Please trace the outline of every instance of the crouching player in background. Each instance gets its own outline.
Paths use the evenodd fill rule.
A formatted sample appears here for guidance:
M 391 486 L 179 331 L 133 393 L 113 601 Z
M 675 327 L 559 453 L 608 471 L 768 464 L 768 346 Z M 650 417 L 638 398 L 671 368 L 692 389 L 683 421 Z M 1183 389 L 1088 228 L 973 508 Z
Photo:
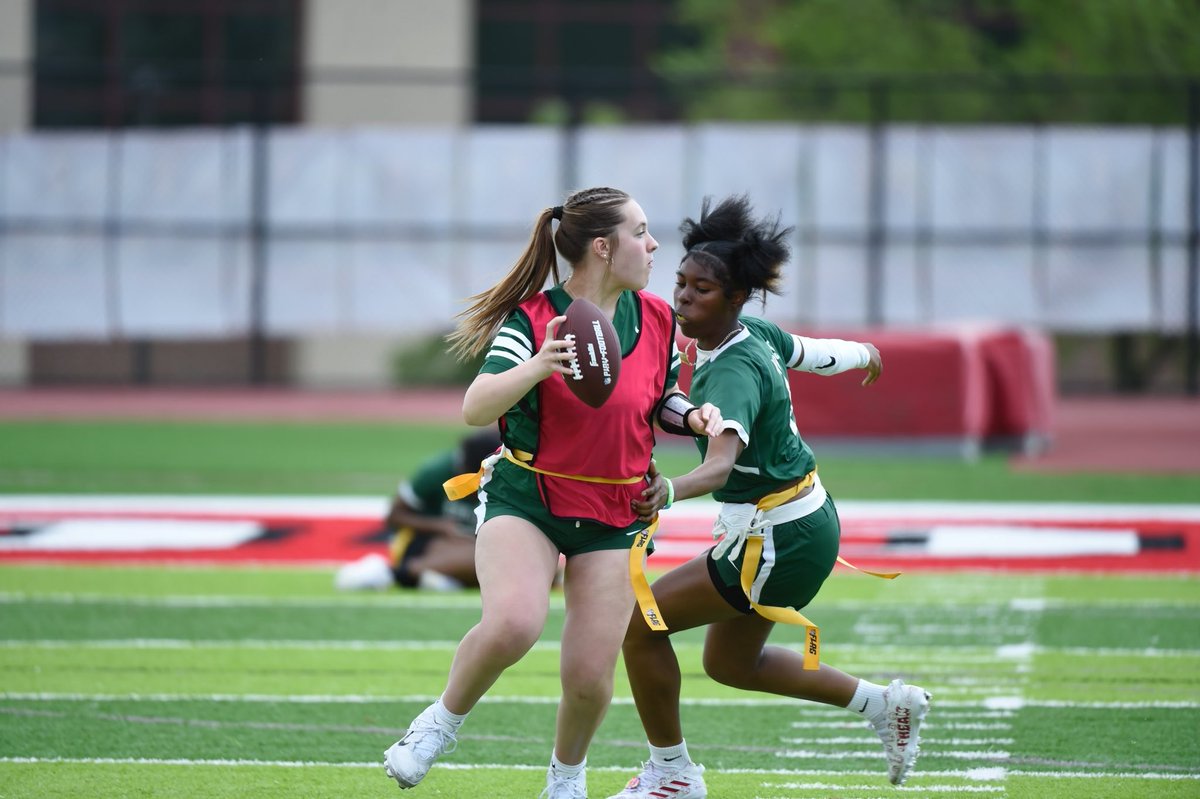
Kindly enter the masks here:
M 706 674 L 725 685 L 843 707 L 865 719 L 882 741 L 891 783 L 902 784 L 917 758 L 920 726 L 929 706 L 929 693 L 897 679 L 886 686 L 871 683 L 819 662 L 819 631 L 798 612 L 816 596 L 838 557 L 840 527 L 836 507 L 818 478 L 813 453 L 798 433 L 786 371 L 787 367 L 825 375 L 865 368 L 864 386 L 877 380 L 883 364 L 873 345 L 795 336 L 764 320 L 740 315 L 746 300 L 777 290 L 788 251 L 778 220 L 753 221 L 747 198 L 734 196 L 711 208 L 706 200 L 699 222 L 683 223 L 685 255 L 677 272 L 674 307 L 682 333 L 696 340 L 690 401 L 712 403 L 722 409 L 723 433 L 696 441 L 704 462 L 674 481 L 657 477 L 637 509 L 646 520 L 675 500 L 712 494 L 722 505 L 714 531 L 725 536 L 717 546 L 664 575 L 652 585 L 655 601 L 670 631 L 652 630 L 635 611 L 622 649 L 632 691 L 650 746 L 650 761 L 616 798 L 659 797 L 698 799 L 707 795 L 702 766 L 691 761 L 682 732 L 679 707 L 681 675 L 669 634 L 707 624 L 703 661 Z M 806 626 L 804 651 L 766 644 L 777 621 Z
M 384 522 L 393 533 L 387 557 L 374 552 L 340 568 L 335 577 L 335 587 L 341 590 L 384 590 L 394 586 L 446 591 L 478 586 L 475 565 L 475 510 L 478 502 L 473 498 L 450 503 L 443 488 L 444 481 L 464 472 L 476 470 L 482 460 L 500 448 L 498 429 L 489 428 L 465 437 L 457 447 L 438 454 L 423 463 L 411 477 L 401 481 Z

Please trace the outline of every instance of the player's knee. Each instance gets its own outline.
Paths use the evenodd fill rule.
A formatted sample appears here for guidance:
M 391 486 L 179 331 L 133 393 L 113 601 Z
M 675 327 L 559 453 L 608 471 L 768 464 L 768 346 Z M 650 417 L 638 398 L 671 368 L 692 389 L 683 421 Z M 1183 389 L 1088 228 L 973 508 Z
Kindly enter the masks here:
M 508 615 L 488 620 L 486 625 L 491 649 L 496 655 L 515 662 L 531 649 L 540 637 L 544 624 L 543 619 L 519 615 Z
M 706 674 L 712 679 L 719 683 L 733 687 L 745 687 L 749 682 L 748 677 L 753 671 L 752 664 L 746 662 L 744 658 L 731 657 L 729 653 L 706 647 L 703 654 L 703 667 Z
M 613 679 L 611 670 L 606 672 L 590 667 L 583 667 L 562 674 L 563 696 L 574 703 L 593 706 L 606 707 L 611 700 L 613 692 Z
M 626 632 L 622 645 L 622 651 L 627 654 L 636 654 L 641 651 L 655 648 L 659 641 L 665 638 L 665 634 L 652 631 L 641 619 L 640 615 L 635 615 Z

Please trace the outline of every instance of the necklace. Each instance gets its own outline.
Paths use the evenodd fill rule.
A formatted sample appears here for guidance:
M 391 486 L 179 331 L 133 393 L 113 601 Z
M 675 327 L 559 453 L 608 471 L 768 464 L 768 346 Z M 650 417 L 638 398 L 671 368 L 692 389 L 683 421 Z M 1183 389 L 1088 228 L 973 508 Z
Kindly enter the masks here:
M 743 330 L 743 326 L 739 323 L 735 327 L 712 351 L 718 350 L 731 340 L 735 336 Z
M 694 339 L 690 339 L 680 353 L 681 362 L 686 365 L 694 365 L 695 361 L 689 360 L 687 353 L 689 346 L 694 353 L 699 351 L 698 342 Z M 709 352 L 718 350 L 726 344 L 745 328 L 739 322 L 719 344 Z

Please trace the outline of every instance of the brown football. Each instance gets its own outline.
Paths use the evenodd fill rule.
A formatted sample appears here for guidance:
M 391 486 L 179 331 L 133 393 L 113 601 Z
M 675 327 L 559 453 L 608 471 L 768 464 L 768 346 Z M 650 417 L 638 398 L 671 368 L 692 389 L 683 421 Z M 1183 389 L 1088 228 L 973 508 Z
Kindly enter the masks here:
M 556 338 L 574 340 L 576 357 L 569 362 L 572 374 L 562 376 L 571 392 L 590 407 L 599 408 L 606 402 L 616 387 L 621 365 L 621 345 L 614 327 L 597 305 L 583 298 L 577 298 L 569 305 L 565 313 L 566 319 L 556 331 Z

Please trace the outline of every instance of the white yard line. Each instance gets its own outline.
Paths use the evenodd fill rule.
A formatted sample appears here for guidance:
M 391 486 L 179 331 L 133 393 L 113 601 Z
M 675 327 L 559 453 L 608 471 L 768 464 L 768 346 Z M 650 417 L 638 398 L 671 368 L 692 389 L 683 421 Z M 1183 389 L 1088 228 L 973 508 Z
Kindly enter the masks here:
M 454 594 L 397 593 L 324 598 L 214 595 L 142 595 L 21 591 L 0 591 L 0 604 L 17 604 L 31 602 L 77 605 L 114 604 L 142 607 L 170 607 L 185 608 L 292 607 L 312 609 L 367 608 L 402 608 L 442 610 L 479 609 L 479 594 L 470 591 Z M 1200 607 L 1200 601 L 1178 600 L 1122 600 L 1109 598 L 1075 599 L 978 601 L 965 604 L 962 597 L 954 597 L 911 603 L 907 606 L 916 609 L 954 608 L 960 615 L 991 616 L 1006 612 L 1033 613 L 1056 609 L 1087 608 L 1150 610 L 1175 609 L 1188 612 Z M 818 599 L 810 608 L 814 611 L 843 611 L 880 610 L 879 600 L 850 600 L 826 601 Z M 561 597 L 551 597 L 553 607 L 561 608 Z M 871 630 L 871 622 L 863 620 L 864 629 Z M 222 568 L 242 568 L 237 563 Z M 1174 579 L 1167 574 L 1161 579 Z M 190 571 L 192 566 L 181 566 Z
M 399 703 L 428 704 L 439 697 L 434 694 L 402 695 L 309 694 L 295 695 L 265 694 L 151 693 L 4 692 L 0 692 L 0 700 L 23 701 L 194 702 L 306 704 L 337 703 L 344 704 Z M 1200 708 L 1200 701 L 1088 702 L 1057 700 L 1022 700 L 1008 710 L 1023 708 L 1059 708 L 1104 710 L 1119 709 L 1123 710 L 1152 709 L 1191 710 Z M 692 706 L 727 707 L 796 707 L 797 700 L 785 698 L 681 698 L 681 704 Z M 935 709 L 930 718 L 936 720 L 943 709 L 951 710 L 946 716 L 958 717 L 987 706 L 994 700 L 956 701 L 939 701 L 935 699 Z M 488 704 L 558 704 L 559 696 L 489 695 L 481 701 Z M 815 706 L 805 707 L 804 715 L 847 718 L 847 710 Z M 613 704 L 632 705 L 631 697 L 613 697 Z M 996 711 L 983 710 L 980 715 L 985 716 Z M 952 715 L 956 709 L 962 712 Z
M 9 649 L 33 648 L 50 649 L 211 649 L 268 650 L 291 649 L 308 651 L 329 650 L 372 651 L 455 651 L 460 642 L 456 640 L 397 640 L 389 641 L 354 639 L 345 640 L 323 639 L 296 640 L 288 639 L 139 639 L 0 639 L 0 648 Z M 1200 649 L 1049 647 L 1031 647 L 1018 657 L 1010 652 L 997 650 L 992 655 L 964 656 L 960 647 L 954 646 L 923 647 L 919 658 L 911 658 L 903 662 L 921 662 L 936 652 L 943 667 L 930 673 L 946 673 L 956 664 L 967 665 L 995 664 L 1007 660 L 1017 660 L 1040 654 L 1060 654 L 1084 657 L 1184 658 L 1200 656 Z M 893 667 L 896 662 L 887 660 L 888 650 L 878 647 L 854 644 L 829 648 L 840 659 L 839 667 L 847 667 L 853 657 L 868 654 L 876 665 L 882 661 Z M 1004 678 L 995 676 L 976 677 L 956 675 L 938 680 L 940 684 L 954 686 L 993 684 Z M 538 651 L 558 651 L 560 641 L 539 641 L 533 648 Z M 689 651 L 703 648 L 702 642 L 673 642 L 677 651 Z M 777 645 L 800 650 L 801 641 Z
M 0 764 L 156 765 L 214 767 L 356 768 L 380 770 L 380 762 L 350 762 L 202 759 L 126 758 L 72 758 L 0 757 Z M 922 778 L 963 779 L 984 782 L 1002 780 L 1008 775 L 1056 778 L 1112 778 L 1175 781 L 1200 781 L 1200 773 L 1192 774 L 1145 772 L 1066 771 L 1046 772 L 1023 770 L 1007 770 L 994 768 L 923 771 L 918 772 Z M 723 769 L 722 773 L 789 777 L 879 777 L 879 770 L 783 769 Z M 438 769 L 467 771 L 498 770 L 529 771 L 545 772 L 545 764 L 516 764 L 443 762 L 438 764 Z M 623 773 L 631 771 L 629 766 L 589 766 L 589 772 Z

